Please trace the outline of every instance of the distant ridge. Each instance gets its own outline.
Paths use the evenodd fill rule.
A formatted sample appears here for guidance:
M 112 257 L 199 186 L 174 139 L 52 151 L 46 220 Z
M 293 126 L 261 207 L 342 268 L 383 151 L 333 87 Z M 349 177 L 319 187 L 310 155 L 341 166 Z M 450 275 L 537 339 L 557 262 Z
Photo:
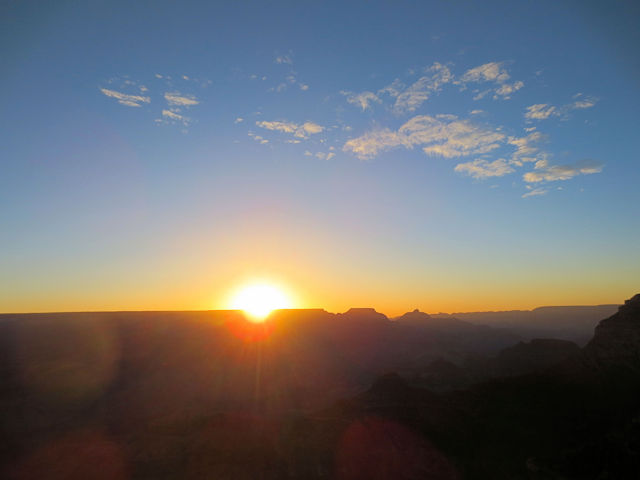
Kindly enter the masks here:
M 386 322 L 390 319 L 385 315 L 376 311 L 374 308 L 361 308 L 350 308 L 347 312 L 340 314 L 336 314 L 341 318 L 345 318 L 351 320 L 383 321 Z
M 431 313 L 430 315 L 434 317 L 456 316 L 479 315 L 507 314 L 520 313 L 529 313 L 539 311 L 543 311 L 551 309 L 558 310 L 588 310 L 604 308 L 602 309 L 617 309 L 621 304 L 597 304 L 595 305 L 559 305 L 555 306 L 551 305 L 541 306 L 535 307 L 531 309 L 496 310 L 483 310 L 460 312 L 453 312 L 449 313 L 445 312 Z
M 543 306 L 528 310 L 493 311 L 479 312 L 463 312 L 451 314 L 431 314 L 436 318 L 455 318 L 477 324 L 482 324 L 497 328 L 505 328 L 522 337 L 529 340 L 536 338 L 554 338 L 572 341 L 580 345 L 585 345 L 590 339 L 596 326 L 601 319 L 611 316 L 617 311 L 619 305 L 612 304 L 589 306 Z

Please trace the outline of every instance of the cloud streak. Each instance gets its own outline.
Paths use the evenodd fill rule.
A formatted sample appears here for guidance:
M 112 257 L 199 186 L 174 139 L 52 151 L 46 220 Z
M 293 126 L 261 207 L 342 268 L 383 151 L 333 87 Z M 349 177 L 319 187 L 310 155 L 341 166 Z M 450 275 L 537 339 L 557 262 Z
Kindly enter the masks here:
M 545 161 L 536 163 L 536 170 L 523 174 L 523 180 L 528 183 L 534 183 L 555 181 L 568 180 L 579 175 L 584 175 L 600 173 L 604 166 L 602 163 L 591 160 L 584 160 L 573 164 L 559 165 L 550 165 Z
M 528 191 L 522 195 L 522 198 L 525 198 L 535 196 L 540 196 L 545 195 L 548 191 L 548 189 L 540 187 L 538 188 L 533 188 L 529 186 L 527 186 Z
M 302 124 L 297 124 L 292 122 L 280 121 L 257 121 L 256 124 L 258 127 L 273 131 L 291 134 L 297 138 L 307 139 L 310 135 L 317 134 L 323 131 L 324 127 L 313 122 L 308 121 Z
M 424 69 L 426 74 L 407 87 L 397 79 L 391 84 L 379 90 L 378 95 L 386 94 L 396 99 L 393 108 L 394 113 L 398 114 L 411 113 L 418 109 L 431 95 L 441 90 L 442 86 L 453 81 L 454 77 L 449 68 L 445 65 L 435 62 L 433 65 Z
M 463 173 L 477 179 L 485 179 L 491 177 L 500 177 L 514 172 L 514 170 L 505 159 L 498 159 L 491 162 L 484 159 L 477 159 L 470 162 L 458 164 L 454 169 L 456 172 Z
M 291 55 L 281 55 L 276 57 L 275 62 L 275 63 L 280 64 L 287 64 L 292 65 L 293 61 Z
M 200 104 L 194 95 L 183 95 L 178 92 L 167 92 L 163 95 L 165 99 L 170 106 L 183 107 L 188 107 Z
M 589 96 L 585 96 L 582 94 L 577 94 L 572 98 L 576 99 L 572 102 L 558 107 L 545 103 L 532 105 L 527 107 L 524 116 L 528 120 L 544 120 L 553 117 L 567 117 L 570 112 L 574 110 L 580 110 L 594 107 L 598 100 L 596 97 Z
M 489 62 L 466 71 L 456 83 L 466 88 L 468 83 L 484 83 L 489 82 L 497 84 L 497 87 L 479 92 L 474 96 L 474 100 L 479 100 L 483 98 L 493 90 L 493 100 L 503 99 L 504 100 L 510 99 L 512 94 L 524 87 L 524 82 L 520 81 L 516 81 L 512 83 L 506 83 L 510 78 L 510 76 L 504 67 L 502 62 Z
M 510 79 L 510 75 L 502 67 L 502 62 L 490 62 L 471 69 L 467 70 L 460 80 L 462 83 L 477 82 L 494 82 L 503 83 Z
M 466 120 L 460 120 L 454 115 L 438 115 L 434 116 L 420 115 L 409 120 L 396 131 L 388 129 L 373 130 L 345 143 L 343 150 L 354 154 L 361 159 L 369 159 L 375 156 L 380 152 L 398 147 L 404 147 L 410 149 L 416 146 L 421 146 L 425 154 L 449 158 L 486 153 L 499 147 L 505 138 L 505 134 L 476 125 Z
M 537 161 L 541 159 L 538 144 L 546 137 L 538 131 L 534 131 L 523 137 L 508 137 L 508 144 L 516 148 L 512 155 L 510 163 L 520 167 L 525 163 Z
M 365 91 L 360 93 L 355 93 L 347 91 L 341 91 L 340 94 L 345 95 L 348 103 L 360 107 L 362 111 L 369 109 L 373 103 L 381 103 L 381 99 L 374 93 L 369 91 Z
M 535 104 L 526 108 L 525 118 L 531 120 L 543 120 L 556 115 L 558 110 L 555 106 L 547 104 Z
M 108 97 L 114 98 L 121 104 L 126 106 L 135 107 L 141 107 L 145 103 L 150 103 L 150 97 L 146 96 L 136 95 L 132 95 L 104 88 L 100 88 L 101 92 Z
M 511 77 L 501 62 L 492 62 L 481 65 L 468 70 L 458 78 L 454 75 L 448 65 L 436 62 L 422 70 L 424 74 L 412 83 L 407 85 L 397 78 L 390 84 L 374 92 L 366 91 L 355 93 L 348 91 L 340 92 L 347 97 L 347 102 L 357 106 L 363 111 L 370 109 L 374 103 L 382 103 L 382 97 L 391 97 L 393 104 L 390 109 L 397 115 L 414 113 L 432 96 L 442 90 L 444 86 L 448 84 L 460 86 L 463 91 L 471 84 L 495 83 L 493 87 L 475 90 L 474 100 L 478 100 L 492 94 L 494 100 L 511 98 L 512 94 L 524 87 L 524 82 L 520 81 L 509 82 Z M 415 73 L 411 69 L 411 74 Z

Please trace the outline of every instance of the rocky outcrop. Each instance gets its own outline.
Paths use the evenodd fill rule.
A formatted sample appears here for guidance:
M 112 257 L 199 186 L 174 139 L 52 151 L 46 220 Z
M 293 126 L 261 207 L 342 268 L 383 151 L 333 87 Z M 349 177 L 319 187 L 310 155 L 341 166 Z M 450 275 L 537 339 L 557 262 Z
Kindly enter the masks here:
M 594 337 L 583 350 L 587 363 L 591 366 L 602 369 L 615 368 L 623 368 L 640 374 L 640 293 L 626 301 L 624 305 L 620 306 L 618 312 L 603 321 L 596 327 Z

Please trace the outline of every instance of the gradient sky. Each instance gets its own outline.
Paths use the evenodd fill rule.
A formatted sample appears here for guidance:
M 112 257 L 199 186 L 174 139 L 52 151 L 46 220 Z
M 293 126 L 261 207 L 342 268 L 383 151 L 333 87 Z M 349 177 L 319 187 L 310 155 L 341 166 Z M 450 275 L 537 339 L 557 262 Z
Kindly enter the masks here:
M 230 290 L 255 278 L 286 285 L 299 306 L 341 311 L 351 306 L 372 306 L 392 316 L 417 307 L 428 312 L 523 308 L 545 305 L 620 303 L 640 288 L 640 179 L 639 170 L 640 9 L 637 2 L 468 2 L 464 1 L 324 2 L 116 2 L 46 2 L 10 1 L 0 6 L 0 145 L 0 312 L 38 311 L 224 308 Z

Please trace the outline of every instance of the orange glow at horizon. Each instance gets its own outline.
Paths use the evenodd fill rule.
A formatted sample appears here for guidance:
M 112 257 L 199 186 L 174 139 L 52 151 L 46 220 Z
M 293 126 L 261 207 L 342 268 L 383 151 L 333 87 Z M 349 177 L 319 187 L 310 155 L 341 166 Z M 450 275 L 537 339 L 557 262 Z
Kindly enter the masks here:
M 289 295 L 281 287 L 268 283 L 253 283 L 239 288 L 233 295 L 229 305 L 231 309 L 243 310 L 247 315 L 251 321 L 258 323 L 263 321 L 274 310 L 292 308 L 293 303 Z

